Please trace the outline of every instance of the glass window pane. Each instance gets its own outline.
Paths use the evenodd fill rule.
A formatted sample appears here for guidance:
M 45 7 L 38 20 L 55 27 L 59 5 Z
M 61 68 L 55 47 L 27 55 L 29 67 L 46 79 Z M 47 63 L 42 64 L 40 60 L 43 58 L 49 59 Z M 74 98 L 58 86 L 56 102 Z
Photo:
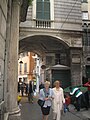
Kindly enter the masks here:
M 46 12 L 44 12 L 44 19 L 45 19 L 49 20 L 50 18 L 50 13 Z
M 44 19 L 45 19 L 49 20 L 50 18 L 50 2 L 44 2 Z
M 48 11 L 49 13 L 50 9 L 50 3 L 48 2 L 44 2 L 44 11 Z
M 83 12 L 82 15 L 82 19 L 84 20 L 88 20 L 88 12 Z
M 27 70 L 27 63 L 25 63 L 24 66 L 24 71 L 26 74 Z
M 43 9 L 43 5 L 42 2 L 37 2 L 36 15 L 36 19 L 43 19 L 43 13 L 42 15 L 43 10 L 41 9 Z
M 37 5 L 37 11 L 42 11 L 42 2 L 38 2 Z
M 43 19 L 42 14 L 42 12 L 37 12 L 36 18 L 39 19 Z
M 20 66 L 19 71 L 21 75 L 22 72 L 22 64 L 20 64 Z

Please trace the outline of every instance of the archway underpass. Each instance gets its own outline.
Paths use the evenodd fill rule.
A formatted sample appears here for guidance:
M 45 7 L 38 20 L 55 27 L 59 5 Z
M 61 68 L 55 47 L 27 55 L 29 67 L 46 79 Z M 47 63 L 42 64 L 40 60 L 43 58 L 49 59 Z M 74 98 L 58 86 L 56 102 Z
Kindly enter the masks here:
M 21 40 L 20 39 L 19 48 L 20 51 L 18 52 L 22 53 L 27 51 L 28 52 L 32 52 L 36 54 L 38 54 L 38 55 L 40 59 L 41 64 L 39 65 L 44 64 L 46 67 L 46 69 L 42 69 L 40 70 L 41 72 L 39 78 L 36 79 L 48 79 L 51 81 L 51 82 L 53 86 L 53 82 L 58 79 L 61 80 L 62 85 L 64 88 L 70 85 L 71 85 L 71 81 L 70 64 L 70 49 L 68 45 L 63 41 L 62 40 L 51 36 L 41 35 L 34 35 L 36 36 L 32 36 L 25 38 Z M 51 70 L 52 77 L 51 79 L 50 77 L 51 75 L 49 73 Z M 50 67 L 52 67 L 55 66 L 55 68 L 54 69 Z M 40 80 L 38 80 L 39 83 Z M 63 66 L 63 70 L 62 68 Z M 47 69 L 51 69 L 49 70 Z M 66 81 L 67 79 L 67 83 Z M 60 66 L 57 66 L 58 65 Z

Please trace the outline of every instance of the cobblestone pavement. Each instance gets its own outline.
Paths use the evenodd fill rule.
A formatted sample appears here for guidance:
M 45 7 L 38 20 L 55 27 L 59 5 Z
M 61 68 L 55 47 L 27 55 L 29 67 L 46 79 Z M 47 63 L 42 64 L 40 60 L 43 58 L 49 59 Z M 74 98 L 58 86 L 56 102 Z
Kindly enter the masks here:
M 22 103 L 21 101 L 22 106 L 20 107 L 21 109 L 21 116 L 22 120 L 42 120 L 41 115 L 42 117 L 40 107 L 38 105 L 36 100 L 35 99 L 33 104 L 28 102 L 27 98 L 25 97 L 23 98 L 22 99 Z M 83 116 L 82 113 L 83 112 L 75 112 L 72 108 L 71 106 L 71 112 L 64 113 L 62 117 L 62 120 L 88 120 L 90 119 L 85 119 L 87 118 Z M 49 117 L 49 120 L 53 120 L 52 117 L 52 109 Z

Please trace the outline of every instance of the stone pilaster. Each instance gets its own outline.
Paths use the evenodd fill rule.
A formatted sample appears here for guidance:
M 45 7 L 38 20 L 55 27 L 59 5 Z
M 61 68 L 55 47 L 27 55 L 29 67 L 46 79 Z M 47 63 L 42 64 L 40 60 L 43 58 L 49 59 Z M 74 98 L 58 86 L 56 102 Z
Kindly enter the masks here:
M 74 85 L 81 85 L 82 83 L 82 49 L 80 48 L 71 48 L 71 52 L 70 50 L 71 56 L 71 84 Z
M 6 109 L 8 113 L 9 111 L 9 118 L 7 119 L 12 120 L 20 120 L 20 109 L 18 108 L 17 101 L 17 89 L 18 73 L 18 48 L 19 32 L 19 21 L 20 5 L 19 0 L 12 0 L 11 3 L 11 17 L 10 15 L 11 20 L 9 22 L 11 23 L 7 25 L 11 25 L 9 27 L 10 32 L 9 30 L 9 34 L 7 30 L 8 39 L 7 42 L 8 40 L 7 55 L 7 84 L 8 82 L 7 91 L 7 105 Z

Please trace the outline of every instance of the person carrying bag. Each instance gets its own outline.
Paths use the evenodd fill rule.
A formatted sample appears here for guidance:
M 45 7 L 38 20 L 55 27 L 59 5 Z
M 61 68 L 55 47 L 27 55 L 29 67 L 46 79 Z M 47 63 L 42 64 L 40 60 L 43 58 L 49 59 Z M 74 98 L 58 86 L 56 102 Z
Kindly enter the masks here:
M 42 120 L 48 120 L 48 118 L 50 111 L 52 100 L 53 96 L 53 92 L 51 88 L 49 88 L 50 84 L 49 80 L 48 82 L 47 80 L 44 85 L 46 87 L 40 90 L 40 91 L 38 103 L 40 105 L 42 113 Z
M 45 102 L 44 100 L 38 99 L 38 101 L 37 102 L 40 107 L 43 107 Z

